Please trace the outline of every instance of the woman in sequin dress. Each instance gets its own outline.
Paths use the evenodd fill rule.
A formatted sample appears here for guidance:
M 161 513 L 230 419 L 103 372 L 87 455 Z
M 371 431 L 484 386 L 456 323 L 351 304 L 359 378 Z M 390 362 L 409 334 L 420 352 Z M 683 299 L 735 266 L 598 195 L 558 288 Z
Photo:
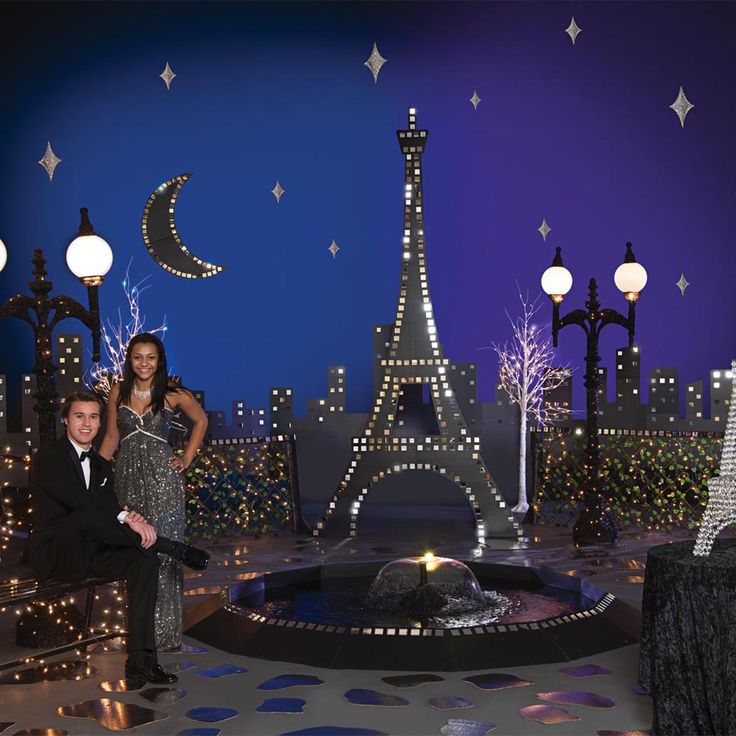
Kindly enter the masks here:
M 183 473 L 190 465 L 202 443 L 207 426 L 207 416 L 189 391 L 170 383 L 163 344 L 154 334 L 142 333 L 132 338 L 127 348 L 122 381 L 112 386 L 108 402 L 105 435 L 99 453 L 110 460 L 118 447 L 115 488 L 120 504 L 140 513 L 156 528 L 158 533 L 173 540 L 184 541 L 185 523 L 185 506 Z M 183 614 L 183 575 L 181 565 L 170 557 L 160 555 L 158 594 L 155 621 L 157 650 L 162 651 L 177 649 L 181 646 Z M 168 442 L 169 427 L 172 416 L 180 409 L 194 424 L 183 456 L 177 458 Z

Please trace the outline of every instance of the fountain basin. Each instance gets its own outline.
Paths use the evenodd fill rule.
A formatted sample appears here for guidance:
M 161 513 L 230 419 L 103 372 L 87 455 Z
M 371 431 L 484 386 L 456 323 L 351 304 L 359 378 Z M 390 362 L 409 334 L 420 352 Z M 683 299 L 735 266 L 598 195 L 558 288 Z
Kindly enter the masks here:
M 453 671 L 567 661 L 635 643 L 640 629 L 640 612 L 584 580 L 557 573 L 547 568 L 467 562 L 482 588 L 514 598 L 515 605 L 495 621 L 465 620 L 435 621 L 410 616 L 397 618 L 390 612 L 369 610 L 353 605 L 357 597 L 365 594 L 383 563 L 334 564 L 285 570 L 256 577 L 231 586 L 190 613 L 189 620 L 198 620 L 185 633 L 223 650 L 254 657 L 337 668 Z

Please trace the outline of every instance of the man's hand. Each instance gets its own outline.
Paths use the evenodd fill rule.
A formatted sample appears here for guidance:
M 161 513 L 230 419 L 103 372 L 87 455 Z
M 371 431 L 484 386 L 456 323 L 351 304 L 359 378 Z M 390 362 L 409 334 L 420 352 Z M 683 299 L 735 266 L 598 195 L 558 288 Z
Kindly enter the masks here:
M 124 522 L 135 532 L 141 537 L 141 545 L 144 549 L 148 549 L 156 542 L 157 536 L 155 528 L 150 524 L 144 521 L 131 520 L 131 516 L 134 515 L 142 519 L 139 514 L 133 512 L 126 515 Z
M 126 519 L 130 519 L 131 522 L 141 522 L 146 523 L 146 520 L 140 513 L 130 510 L 126 504 L 122 509 L 127 512 Z

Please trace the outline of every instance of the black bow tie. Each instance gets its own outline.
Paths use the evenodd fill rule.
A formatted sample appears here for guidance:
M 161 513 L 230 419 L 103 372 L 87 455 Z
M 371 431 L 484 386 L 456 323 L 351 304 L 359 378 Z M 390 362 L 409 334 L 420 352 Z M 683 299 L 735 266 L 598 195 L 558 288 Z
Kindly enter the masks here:
M 94 453 L 94 452 L 91 448 L 90 450 L 82 451 L 79 456 L 80 463 L 82 462 L 86 459 L 91 457 Z

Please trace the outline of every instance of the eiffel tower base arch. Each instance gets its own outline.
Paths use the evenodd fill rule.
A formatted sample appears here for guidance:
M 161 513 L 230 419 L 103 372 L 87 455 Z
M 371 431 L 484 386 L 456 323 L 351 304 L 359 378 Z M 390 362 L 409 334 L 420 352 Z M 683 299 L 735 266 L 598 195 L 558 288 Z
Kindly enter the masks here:
M 523 533 L 483 465 L 472 457 L 472 447 L 442 445 L 447 450 L 438 457 L 438 451 L 433 448 L 402 451 L 359 452 L 355 454 L 336 494 L 314 532 L 316 537 L 353 537 L 358 535 L 361 508 L 375 486 L 389 475 L 422 471 L 430 471 L 446 478 L 457 486 L 462 491 L 475 519 L 475 541 L 480 545 L 485 545 L 492 538 L 519 539 Z

